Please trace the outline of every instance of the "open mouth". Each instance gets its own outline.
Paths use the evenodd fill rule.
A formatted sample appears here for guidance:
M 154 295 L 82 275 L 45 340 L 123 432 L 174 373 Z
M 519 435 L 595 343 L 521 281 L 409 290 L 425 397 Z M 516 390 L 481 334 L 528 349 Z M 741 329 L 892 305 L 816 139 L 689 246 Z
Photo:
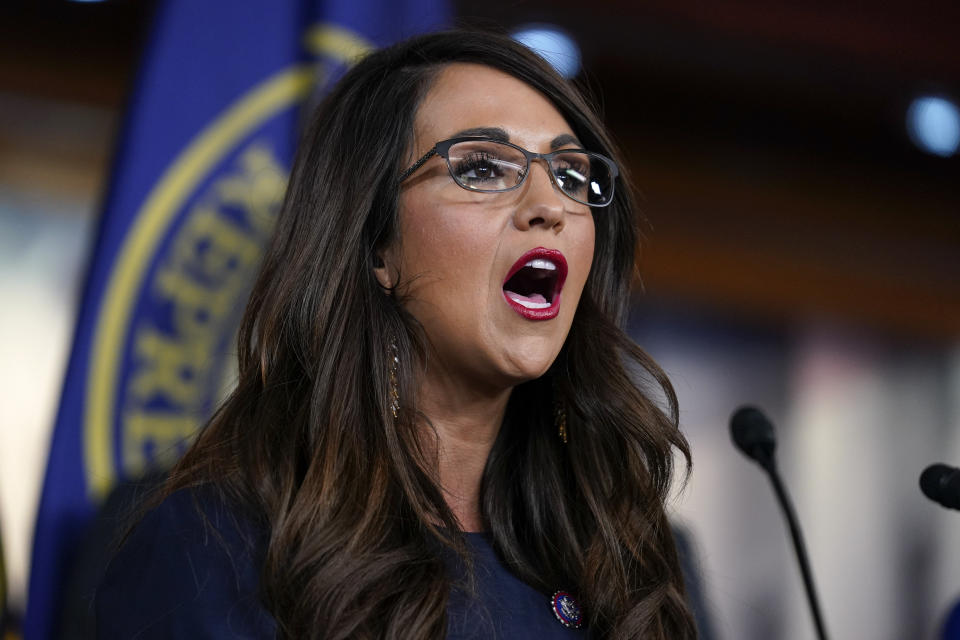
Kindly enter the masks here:
M 556 316 L 559 311 L 560 294 L 567 272 L 566 260 L 559 251 L 539 247 L 526 253 L 513 265 L 503 285 L 504 296 L 509 304 L 523 317 L 536 320 L 549 319 Z

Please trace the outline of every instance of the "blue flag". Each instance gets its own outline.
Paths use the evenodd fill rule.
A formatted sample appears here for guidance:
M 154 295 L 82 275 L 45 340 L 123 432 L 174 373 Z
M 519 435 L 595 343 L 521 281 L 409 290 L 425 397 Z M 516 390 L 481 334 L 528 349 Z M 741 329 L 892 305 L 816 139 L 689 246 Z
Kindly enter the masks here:
M 49 456 L 35 534 L 24 632 L 27 640 L 54 638 L 62 604 L 62 589 L 77 545 L 99 504 L 118 481 L 138 477 L 152 468 L 169 466 L 232 383 L 232 343 L 247 296 L 282 197 L 293 154 L 301 112 L 359 57 L 376 47 L 449 23 L 445 0 L 168 0 L 159 4 L 122 132 L 85 289 Z

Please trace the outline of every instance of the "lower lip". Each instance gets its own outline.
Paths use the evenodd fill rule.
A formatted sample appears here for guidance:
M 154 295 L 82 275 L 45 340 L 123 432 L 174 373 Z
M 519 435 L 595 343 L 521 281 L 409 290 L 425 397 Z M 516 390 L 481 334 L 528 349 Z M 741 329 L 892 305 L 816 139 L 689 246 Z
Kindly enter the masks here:
M 526 319 L 536 321 L 553 319 L 558 315 L 560 307 L 560 300 L 561 296 L 560 292 L 556 292 L 549 307 L 534 309 L 525 307 L 520 303 L 510 298 L 504 290 L 503 294 L 506 301 L 517 313 Z

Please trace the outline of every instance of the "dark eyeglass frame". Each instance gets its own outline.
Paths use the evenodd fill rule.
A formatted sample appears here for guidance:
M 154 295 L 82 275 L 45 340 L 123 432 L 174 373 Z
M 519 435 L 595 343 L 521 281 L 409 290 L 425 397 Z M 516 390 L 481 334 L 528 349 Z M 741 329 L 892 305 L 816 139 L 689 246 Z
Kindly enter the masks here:
M 617 166 L 609 157 L 580 148 L 566 148 L 543 154 L 529 151 L 513 143 L 493 138 L 480 136 L 467 136 L 454 138 L 438 142 L 425 154 L 399 176 L 398 183 L 402 183 L 428 160 L 435 155 L 444 159 L 451 177 L 457 185 L 466 190 L 477 193 L 498 193 L 510 191 L 522 186 L 530 172 L 531 163 L 538 159 L 544 159 L 550 168 L 549 173 L 554 183 L 564 195 L 578 203 L 597 208 L 605 207 L 612 203 L 615 192 L 615 182 L 620 173 Z M 452 146 L 462 142 L 491 142 L 511 147 L 523 154 L 526 160 L 526 165 L 522 172 L 520 179 L 515 185 L 501 189 L 476 189 L 465 185 L 458 180 L 449 159 L 449 151 Z M 550 163 L 554 157 L 571 152 L 582 153 L 605 164 L 610 171 L 611 189 L 609 199 L 601 204 L 584 202 L 575 198 L 564 189 Z

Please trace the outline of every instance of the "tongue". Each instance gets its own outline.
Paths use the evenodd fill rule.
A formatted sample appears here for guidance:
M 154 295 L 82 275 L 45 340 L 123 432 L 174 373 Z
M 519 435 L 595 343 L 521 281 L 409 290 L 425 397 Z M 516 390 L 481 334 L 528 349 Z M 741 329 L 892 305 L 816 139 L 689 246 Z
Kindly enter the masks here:
M 544 296 L 538 293 L 533 293 L 528 296 L 525 296 L 512 291 L 508 291 L 510 297 L 517 300 L 521 300 L 536 303 L 546 303 L 547 301 Z

